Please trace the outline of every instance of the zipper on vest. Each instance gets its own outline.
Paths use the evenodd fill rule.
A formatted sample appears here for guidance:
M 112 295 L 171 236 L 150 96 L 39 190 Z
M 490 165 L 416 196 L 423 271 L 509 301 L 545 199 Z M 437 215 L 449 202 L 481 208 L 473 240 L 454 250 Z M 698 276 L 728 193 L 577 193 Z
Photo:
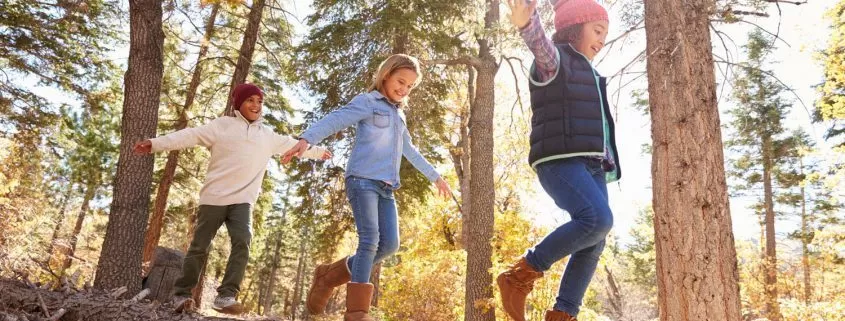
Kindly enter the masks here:
M 599 105 L 602 117 L 602 153 L 605 157 L 608 151 L 607 148 L 608 148 L 607 143 L 608 137 L 606 137 L 607 133 L 605 133 L 604 127 L 607 122 L 603 102 L 604 98 L 601 92 L 599 81 L 599 77 L 596 73 L 595 69 L 588 58 L 578 51 L 570 44 L 568 44 L 573 51 L 577 53 L 587 61 L 593 74 L 597 92 L 599 96 Z

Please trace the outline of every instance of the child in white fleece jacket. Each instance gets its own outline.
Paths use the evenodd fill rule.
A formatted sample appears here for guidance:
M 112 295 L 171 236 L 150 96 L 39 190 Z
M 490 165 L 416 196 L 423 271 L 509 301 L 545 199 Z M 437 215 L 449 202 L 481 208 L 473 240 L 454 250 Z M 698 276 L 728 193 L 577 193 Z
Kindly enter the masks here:
M 256 85 L 242 83 L 235 88 L 232 99 L 236 117 L 220 117 L 200 127 L 184 129 L 164 136 L 139 142 L 134 147 L 135 152 L 141 154 L 182 149 L 199 145 L 210 148 L 211 156 L 205 182 L 200 191 L 200 206 L 195 233 L 183 263 L 182 276 L 176 281 L 173 303 L 178 312 L 191 307 L 191 290 L 198 282 L 201 270 L 209 251 L 209 246 L 218 229 L 225 223 L 231 237 L 232 248 L 222 282 L 213 305 L 214 309 L 224 313 L 239 314 L 244 309 L 236 300 L 248 261 L 249 247 L 252 235 L 251 228 L 251 207 L 259 196 L 262 180 L 271 157 L 286 152 L 299 141 L 291 137 L 277 134 L 262 124 L 261 114 L 263 93 Z M 332 156 L 325 148 L 315 147 L 304 153 L 302 157 L 325 160 Z

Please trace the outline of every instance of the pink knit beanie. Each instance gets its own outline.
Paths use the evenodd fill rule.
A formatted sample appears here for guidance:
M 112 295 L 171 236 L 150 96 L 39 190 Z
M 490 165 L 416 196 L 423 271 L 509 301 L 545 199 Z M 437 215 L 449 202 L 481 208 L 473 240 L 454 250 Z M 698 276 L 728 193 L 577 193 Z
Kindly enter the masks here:
M 554 20 L 555 30 L 559 31 L 573 25 L 595 21 L 609 21 L 608 14 L 604 7 L 593 0 L 559 0 L 554 4 L 555 15 Z

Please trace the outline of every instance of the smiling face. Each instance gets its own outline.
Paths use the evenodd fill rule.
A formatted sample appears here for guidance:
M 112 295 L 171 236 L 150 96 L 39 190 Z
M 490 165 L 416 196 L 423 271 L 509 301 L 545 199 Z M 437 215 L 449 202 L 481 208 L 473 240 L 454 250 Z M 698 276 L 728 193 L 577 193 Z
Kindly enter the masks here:
M 252 95 L 243 102 L 240 107 L 239 110 L 243 117 L 249 121 L 254 121 L 260 118 L 261 116 L 263 100 L 260 95 Z
M 576 49 L 590 60 L 594 58 L 603 47 L 607 36 L 608 28 L 608 22 L 599 20 L 600 21 L 592 21 L 583 24 L 582 28 L 577 40 L 572 44 Z
M 407 68 L 401 68 L 393 71 L 389 76 L 385 78 L 380 91 L 383 95 L 393 102 L 397 103 L 403 101 L 410 93 L 416 84 L 418 75 L 414 70 Z

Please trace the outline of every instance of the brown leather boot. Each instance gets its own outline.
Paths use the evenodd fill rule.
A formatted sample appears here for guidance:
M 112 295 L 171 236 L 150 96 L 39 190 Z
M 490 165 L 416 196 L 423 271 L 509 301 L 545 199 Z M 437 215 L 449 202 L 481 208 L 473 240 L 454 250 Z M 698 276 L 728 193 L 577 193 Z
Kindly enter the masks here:
M 545 314 L 545 321 L 577 321 L 576 318 L 563 311 L 551 310 L 547 310 Z
M 527 296 L 532 290 L 534 281 L 542 277 L 543 273 L 537 271 L 527 263 L 524 257 L 507 270 L 498 275 L 497 282 L 500 292 L 504 309 L 507 314 L 513 319 L 517 321 L 525 321 L 525 304 Z
M 324 264 L 320 265 L 315 269 L 313 281 L 307 296 L 306 304 L 308 312 L 313 315 L 324 313 L 328 302 L 333 290 L 337 287 L 350 281 L 351 275 L 347 265 L 348 257 L 330 264 Z
M 350 283 L 347 284 L 346 311 L 344 315 L 344 321 L 374 321 L 374 319 L 368 314 L 374 289 L 373 284 L 367 283 Z

